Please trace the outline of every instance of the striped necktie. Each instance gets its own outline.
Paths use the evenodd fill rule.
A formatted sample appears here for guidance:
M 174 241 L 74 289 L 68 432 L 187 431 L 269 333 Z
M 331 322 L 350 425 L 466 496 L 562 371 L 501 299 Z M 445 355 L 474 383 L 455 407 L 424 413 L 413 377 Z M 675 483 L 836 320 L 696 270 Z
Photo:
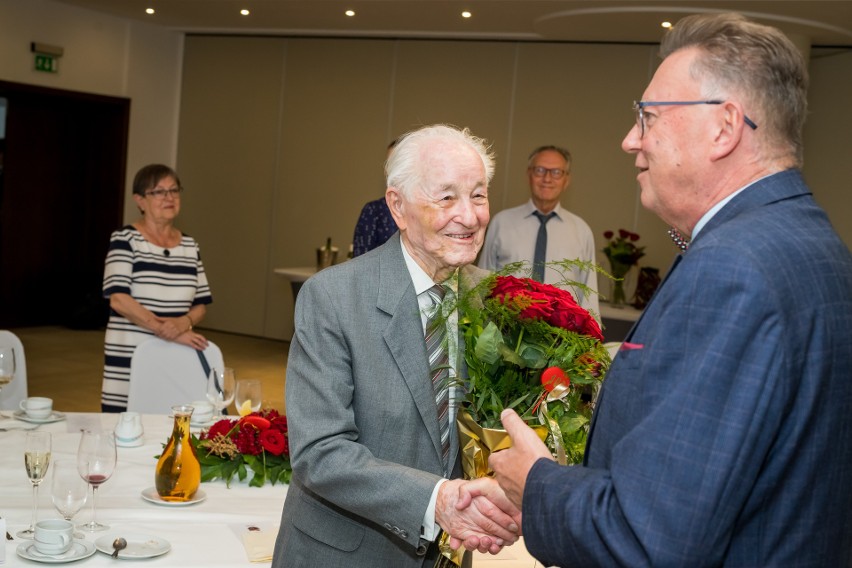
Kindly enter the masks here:
M 450 445 L 449 438 L 449 360 L 446 342 L 447 332 L 446 326 L 447 322 L 441 310 L 445 290 L 441 285 L 437 284 L 426 291 L 432 301 L 432 307 L 427 318 L 425 335 L 426 349 L 428 357 L 433 388 L 437 407 L 444 471 L 448 474 L 449 449 Z

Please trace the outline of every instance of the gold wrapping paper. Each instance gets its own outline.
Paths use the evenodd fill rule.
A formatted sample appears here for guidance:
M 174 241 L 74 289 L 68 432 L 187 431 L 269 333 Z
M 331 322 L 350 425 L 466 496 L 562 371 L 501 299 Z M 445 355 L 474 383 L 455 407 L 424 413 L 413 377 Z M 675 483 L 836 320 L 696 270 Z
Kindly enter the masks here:
M 493 475 L 488 465 L 488 459 L 491 453 L 511 447 L 511 438 L 504 429 L 481 428 L 464 409 L 460 409 L 458 414 L 456 423 L 458 431 L 463 473 L 466 480 Z M 445 568 L 457 566 L 461 566 L 463 551 L 450 548 L 448 534 L 442 533 L 439 540 L 440 554 L 434 568 Z M 539 438 L 544 442 L 548 434 L 548 428 L 544 426 L 532 426 Z
M 464 409 L 460 409 L 457 418 L 457 426 L 458 430 L 463 472 L 466 478 L 471 479 L 492 475 L 493 473 L 488 466 L 488 459 L 491 453 L 511 447 L 511 438 L 504 429 L 481 428 Z M 544 426 L 532 426 L 533 429 L 543 442 L 547 438 L 548 428 Z

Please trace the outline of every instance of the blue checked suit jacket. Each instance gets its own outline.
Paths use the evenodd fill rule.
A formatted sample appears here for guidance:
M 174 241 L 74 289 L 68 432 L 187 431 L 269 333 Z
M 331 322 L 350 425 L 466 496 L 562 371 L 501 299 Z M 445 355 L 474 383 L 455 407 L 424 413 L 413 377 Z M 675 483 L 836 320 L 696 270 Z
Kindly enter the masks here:
M 720 566 L 740 567 L 803 566 L 818 568 L 850 566 L 852 543 L 852 258 L 795 169 L 764 178 L 735 197 L 710 220 L 675 266 L 626 340 L 636 348 L 620 350 L 603 385 L 589 439 L 585 465 L 565 468 L 540 459 L 528 475 L 523 506 L 523 533 L 528 550 L 546 565 L 572 566 L 679 567 Z

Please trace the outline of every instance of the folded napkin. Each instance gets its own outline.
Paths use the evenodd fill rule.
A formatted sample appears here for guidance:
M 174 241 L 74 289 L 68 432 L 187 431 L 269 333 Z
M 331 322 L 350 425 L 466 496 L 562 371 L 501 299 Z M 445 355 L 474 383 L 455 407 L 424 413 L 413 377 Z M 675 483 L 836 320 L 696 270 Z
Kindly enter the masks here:
M 29 430 L 37 428 L 41 425 L 40 424 L 27 422 L 15 419 L 10 419 L 0 418 L 0 431 L 19 430 Z
M 249 562 L 268 562 L 272 560 L 275 543 L 280 525 L 272 525 L 264 523 L 264 524 L 246 526 L 241 528 L 240 532 L 242 540 Z

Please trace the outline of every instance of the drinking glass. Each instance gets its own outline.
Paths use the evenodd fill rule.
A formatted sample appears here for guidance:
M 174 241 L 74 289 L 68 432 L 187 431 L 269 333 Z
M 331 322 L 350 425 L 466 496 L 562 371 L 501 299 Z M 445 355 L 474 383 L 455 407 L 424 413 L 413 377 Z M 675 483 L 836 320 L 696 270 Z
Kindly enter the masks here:
M 235 401 L 237 410 L 241 414 L 246 414 L 245 409 L 250 408 L 251 412 L 256 412 L 260 410 L 262 402 L 261 397 L 261 384 L 259 379 L 244 379 L 238 381 L 236 386 Z
M 86 501 L 88 486 L 85 480 L 79 475 L 76 463 L 70 460 L 62 460 L 54 461 L 52 468 L 52 476 L 51 493 L 52 501 L 55 507 L 65 520 L 71 521 L 74 515 L 82 508 Z M 84 534 L 80 532 L 74 532 L 74 538 L 84 538 Z M 84 466 L 88 471 L 88 461 Z
M 49 432 L 27 432 L 25 443 L 24 458 L 26 471 L 33 487 L 33 503 L 30 527 L 18 532 L 17 536 L 21 538 L 32 539 L 34 535 L 34 526 L 37 519 L 37 510 L 38 488 L 44 478 L 49 466 L 52 438 Z
M 96 496 L 98 487 L 110 478 L 113 472 L 116 461 L 116 450 L 114 432 L 97 432 L 85 431 L 82 435 L 77 454 L 77 470 L 79 475 L 92 486 L 92 518 L 90 522 L 79 525 L 81 529 L 94 532 L 109 529 L 108 525 L 100 524 L 96 519 Z
M 15 363 L 15 353 L 13 347 L 0 347 L 0 391 L 2 391 L 3 386 L 10 383 L 14 377 L 16 368 Z
M 208 379 L 206 397 L 216 409 L 216 416 L 221 418 L 223 409 L 230 405 L 233 402 L 235 394 L 235 373 L 233 368 L 225 367 L 223 369 L 211 368 Z

